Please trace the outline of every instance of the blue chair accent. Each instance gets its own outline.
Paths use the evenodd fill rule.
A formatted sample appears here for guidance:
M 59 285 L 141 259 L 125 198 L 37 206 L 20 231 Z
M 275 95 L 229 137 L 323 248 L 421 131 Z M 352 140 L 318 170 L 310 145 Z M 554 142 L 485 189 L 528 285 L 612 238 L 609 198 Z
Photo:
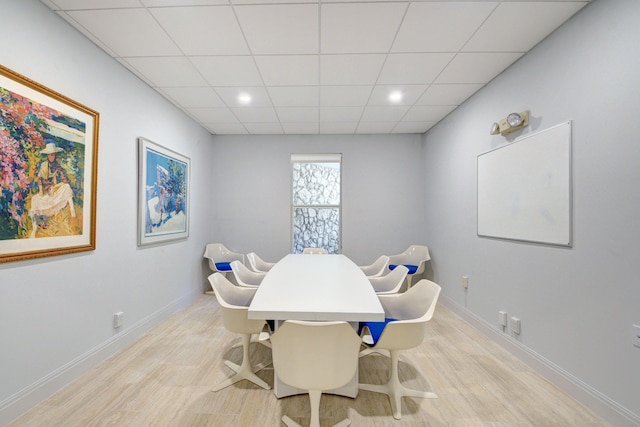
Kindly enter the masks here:
M 418 266 L 417 265 L 413 265 L 401 264 L 408 268 L 409 271 L 408 274 L 414 274 L 417 272 L 418 268 Z M 389 267 L 390 270 L 392 270 L 396 268 L 398 266 L 395 264 L 390 264 Z
M 231 271 L 231 269 L 230 262 L 218 262 L 214 264 L 219 271 Z
M 392 321 L 396 321 L 398 319 L 390 318 L 385 318 L 384 322 L 362 322 L 359 324 L 358 335 L 360 335 L 365 326 L 368 328 L 374 343 L 369 343 L 365 342 L 365 344 L 371 347 L 375 345 L 379 339 L 384 329 L 388 323 Z

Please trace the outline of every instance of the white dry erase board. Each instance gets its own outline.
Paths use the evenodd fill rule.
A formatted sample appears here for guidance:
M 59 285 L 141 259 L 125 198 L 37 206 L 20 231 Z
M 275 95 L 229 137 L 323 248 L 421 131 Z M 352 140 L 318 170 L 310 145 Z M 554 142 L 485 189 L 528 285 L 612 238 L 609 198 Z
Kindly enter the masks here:
M 483 236 L 565 246 L 572 246 L 572 178 L 571 143 L 572 137 L 571 122 L 567 122 L 518 140 L 506 146 L 478 155 L 478 235 Z

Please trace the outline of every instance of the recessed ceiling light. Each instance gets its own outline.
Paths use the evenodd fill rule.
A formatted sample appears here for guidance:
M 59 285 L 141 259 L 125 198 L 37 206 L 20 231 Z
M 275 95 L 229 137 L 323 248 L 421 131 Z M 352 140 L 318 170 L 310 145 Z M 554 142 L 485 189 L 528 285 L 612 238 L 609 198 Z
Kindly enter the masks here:
M 241 93 L 238 97 L 238 101 L 242 104 L 249 104 L 251 101 L 251 96 L 247 93 Z
M 392 102 L 398 102 L 402 99 L 403 95 L 401 91 L 394 91 L 389 94 L 389 100 Z

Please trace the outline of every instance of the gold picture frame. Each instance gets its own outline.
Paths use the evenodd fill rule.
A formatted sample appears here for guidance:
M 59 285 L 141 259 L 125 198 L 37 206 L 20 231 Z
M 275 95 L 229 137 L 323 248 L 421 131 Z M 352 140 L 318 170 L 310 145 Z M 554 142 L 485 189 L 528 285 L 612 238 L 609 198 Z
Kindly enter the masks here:
M 0 263 L 95 250 L 99 113 L 18 73 L 0 65 Z

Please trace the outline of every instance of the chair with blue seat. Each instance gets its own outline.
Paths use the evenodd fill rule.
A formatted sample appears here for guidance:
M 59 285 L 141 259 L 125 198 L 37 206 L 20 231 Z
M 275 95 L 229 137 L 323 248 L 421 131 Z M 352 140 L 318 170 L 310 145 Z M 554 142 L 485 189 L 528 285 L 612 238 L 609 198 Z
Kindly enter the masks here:
M 250 361 L 249 352 L 252 335 L 259 334 L 264 330 L 266 324 L 265 320 L 248 319 L 248 308 L 256 292 L 256 288 L 242 287 L 235 285 L 225 278 L 221 273 L 217 272 L 207 277 L 210 283 L 221 307 L 224 327 L 230 332 L 234 332 L 242 336 L 243 357 L 240 366 L 226 359 L 223 363 L 235 372 L 233 376 L 223 381 L 214 387 L 211 391 L 218 391 L 235 383 L 242 380 L 247 380 L 265 389 L 269 389 L 272 387 L 254 373 L 271 364 L 261 364 L 253 366 Z
M 417 245 L 412 245 L 402 253 L 389 256 L 389 269 L 392 270 L 398 265 L 405 265 L 409 270 L 407 277 L 407 290 L 412 286 L 413 277 L 422 274 L 425 269 L 426 262 L 431 260 L 427 246 Z
M 233 252 L 220 243 L 212 243 L 206 245 L 205 251 L 203 257 L 207 259 L 209 267 L 213 272 L 220 272 L 226 277 L 232 271 L 230 264 L 233 260 L 238 260 L 244 263 L 244 254 Z
M 367 277 L 377 295 L 391 294 L 399 292 L 405 280 L 409 270 L 403 265 L 398 265 L 398 266 L 386 274 L 386 275 L 374 277 Z
M 238 260 L 236 260 L 232 262 L 231 261 L 230 266 L 237 284 L 240 286 L 253 287 L 257 287 L 260 285 L 266 274 L 267 273 L 260 273 L 252 271 L 245 265 Z
M 310 400 L 310 427 L 319 427 L 319 409 L 322 392 L 342 387 L 354 378 L 358 367 L 358 354 L 362 341 L 349 323 L 343 321 L 325 322 L 297 321 L 287 320 L 271 336 L 274 372 L 282 382 L 296 388 L 308 391 Z M 285 415 L 281 419 L 288 427 L 299 426 L 291 418 Z M 342 427 L 350 425 L 350 420 L 345 419 L 333 427 Z
M 360 266 L 359 267 L 367 277 L 376 277 L 380 276 L 384 274 L 387 268 L 389 261 L 389 257 L 385 255 L 382 255 L 376 259 L 373 263 L 368 265 Z
M 441 289 L 439 285 L 426 279 L 422 279 L 406 292 L 398 294 L 380 295 L 379 299 L 385 312 L 385 322 L 364 322 L 360 324 L 361 333 L 368 334 L 373 341 L 372 343 L 365 342 L 370 348 L 362 351 L 362 353 L 384 349 L 389 351 L 391 360 L 391 368 L 387 384 L 359 384 L 359 389 L 374 392 L 388 394 L 394 419 L 401 419 L 401 397 L 437 398 L 436 394 L 420 390 L 409 389 L 400 382 L 398 371 L 399 351 L 417 347 L 424 341 L 427 322 L 432 318 Z

